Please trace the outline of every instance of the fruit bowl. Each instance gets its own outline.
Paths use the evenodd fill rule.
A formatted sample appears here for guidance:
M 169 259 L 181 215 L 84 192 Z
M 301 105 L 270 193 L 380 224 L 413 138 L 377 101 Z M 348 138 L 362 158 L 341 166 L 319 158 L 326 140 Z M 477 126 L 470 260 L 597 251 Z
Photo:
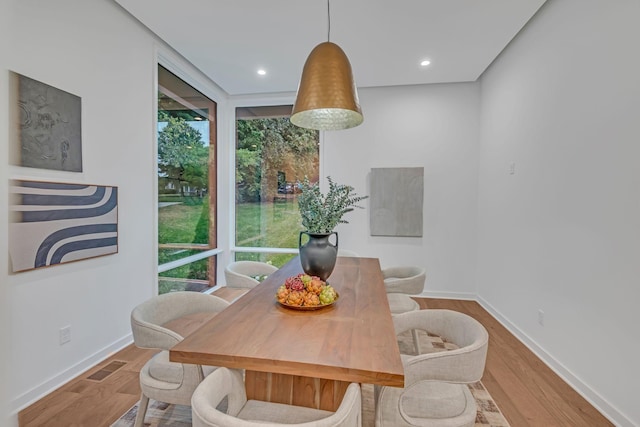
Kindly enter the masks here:
M 339 297 L 337 295 L 336 298 L 332 303 L 322 305 L 310 306 L 304 306 L 289 305 L 285 303 L 278 301 L 276 302 L 280 305 L 288 309 L 302 311 L 313 311 L 323 309 L 334 305 L 337 301 Z
M 327 307 L 332 306 L 338 300 L 339 296 L 333 287 L 318 277 L 301 273 L 296 276 L 289 277 L 285 281 L 278 289 L 275 296 L 278 303 L 282 306 L 293 310 L 308 311 L 318 310 Z

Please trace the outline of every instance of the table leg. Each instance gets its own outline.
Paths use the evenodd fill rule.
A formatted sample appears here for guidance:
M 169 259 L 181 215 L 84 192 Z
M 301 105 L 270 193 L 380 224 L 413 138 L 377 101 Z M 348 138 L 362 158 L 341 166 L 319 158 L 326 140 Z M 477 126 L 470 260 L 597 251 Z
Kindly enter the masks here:
M 308 407 L 331 411 L 335 411 L 339 406 L 350 383 L 345 381 L 333 380 L 254 371 L 246 370 L 245 375 L 245 383 L 248 399 L 267 401 Z

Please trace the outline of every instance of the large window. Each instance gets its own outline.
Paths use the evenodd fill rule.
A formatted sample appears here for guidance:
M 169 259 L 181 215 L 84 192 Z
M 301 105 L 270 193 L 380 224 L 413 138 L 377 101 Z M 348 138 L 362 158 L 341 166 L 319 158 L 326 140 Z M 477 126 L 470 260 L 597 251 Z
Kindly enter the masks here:
M 236 156 L 235 219 L 236 227 L 235 260 L 255 260 L 270 262 L 279 267 L 295 255 L 298 244 L 298 235 L 302 228 L 297 206 L 298 188 L 296 184 L 306 176 L 312 181 L 318 181 L 319 165 L 319 131 L 304 129 L 291 124 L 288 118 L 292 108 L 287 106 L 236 108 Z
M 216 239 L 216 104 L 211 100 L 160 65 L 158 71 L 158 108 L 158 238 L 159 294 L 177 290 L 199 290 L 215 285 L 217 244 Z

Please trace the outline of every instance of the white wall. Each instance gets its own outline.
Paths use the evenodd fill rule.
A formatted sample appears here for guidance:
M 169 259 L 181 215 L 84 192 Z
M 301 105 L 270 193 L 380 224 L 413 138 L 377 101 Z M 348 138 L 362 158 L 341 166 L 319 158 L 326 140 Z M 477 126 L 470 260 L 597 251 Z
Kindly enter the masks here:
M 478 290 L 481 300 L 586 396 L 621 425 L 640 425 L 640 407 L 635 389 L 640 378 L 638 314 L 640 263 L 640 166 L 640 59 L 638 52 L 640 37 L 640 1 L 551 0 L 481 78 L 482 101 L 478 243 Z M 544 326 L 538 325 L 538 309 L 544 310 Z M 515 162 L 515 174 L 509 174 L 509 163 Z
M 619 422 L 640 424 L 640 410 L 635 404 L 631 380 L 640 377 L 634 356 L 640 351 L 640 336 L 635 328 L 640 224 L 638 144 L 640 134 L 637 41 L 638 1 L 552 0 L 478 83 L 368 89 L 359 91 L 366 120 L 361 127 L 341 132 L 325 132 L 322 143 L 322 174 L 354 186 L 360 194 L 369 194 L 368 174 L 372 167 L 425 167 L 424 237 L 420 238 L 370 237 L 368 210 L 357 210 L 346 216 L 350 224 L 339 226 L 341 246 L 380 259 L 383 265 L 420 264 L 428 268 L 427 292 L 432 295 L 474 297 L 477 283 L 481 301 L 607 413 L 616 415 Z M 3 341 L 11 368 L 11 409 L 23 406 L 74 376 L 126 342 L 130 331 L 128 320 L 131 307 L 155 293 L 153 128 L 156 50 L 161 43 L 110 1 L 63 0 L 52 2 L 13 0 L 0 3 L 11 10 L 0 15 L 10 23 L 0 25 L 0 48 L 0 141 L 5 157 L 8 151 L 8 69 L 13 70 L 83 97 L 83 172 L 79 174 L 11 167 L 0 161 L 0 181 L 16 178 L 115 185 L 119 187 L 120 252 L 116 255 L 3 277 L 0 301 L 10 301 L 11 336 Z M 72 343 L 58 346 L 58 328 L 72 325 Z M 7 238 L 0 240 L 0 271 L 7 272 Z M 7 185 L 0 185 L 0 206 L 7 206 Z M 6 209 L 0 209 L 0 225 L 7 236 Z M 538 308 L 545 310 L 545 327 L 536 324 Z M 221 167 L 221 186 L 233 173 Z M 233 132 L 221 124 L 221 141 Z M 508 175 L 509 162 L 516 162 L 516 174 Z M 218 200 L 233 200 L 226 192 Z
M 82 98 L 83 173 L 75 173 L 15 167 L 9 169 L 9 177 L 119 186 L 119 254 L 6 276 L 11 304 L 12 333 L 10 337 L 12 406 L 15 410 L 77 374 L 124 344 L 130 332 L 129 314 L 134 304 L 153 294 L 154 285 L 153 222 L 154 211 L 152 131 L 154 86 L 153 81 L 155 59 L 153 39 L 109 1 L 85 2 L 74 0 L 46 2 L 30 1 L 10 1 L 11 13 L 10 26 L 2 28 L 3 36 L 12 39 L 7 62 L 9 69 L 77 95 Z M 59 329 L 67 325 L 72 327 L 72 341 L 59 346 Z M 5 198 L 7 185 L 1 185 L 0 190 Z M 3 250 L 8 243 L 3 239 Z
M 344 216 L 349 223 L 338 226 L 341 247 L 356 251 L 359 255 L 380 258 L 382 268 L 397 265 L 418 265 L 427 268 L 426 291 L 431 295 L 473 298 L 475 293 L 477 185 L 479 137 L 479 84 L 475 83 L 450 84 L 360 89 L 359 94 L 365 120 L 361 126 L 341 132 L 324 132 L 321 156 L 322 176 L 330 175 L 336 182 L 353 186 L 358 194 L 369 194 L 369 176 L 371 168 L 396 167 L 424 167 L 424 209 L 423 238 L 370 236 L 368 200 L 363 201 L 364 210 L 356 210 Z
M 6 209 L 0 209 L 0 223 L 3 230 L 0 246 L 0 263 L 2 290 L 10 302 L 11 333 L 1 353 L 9 352 L 11 411 L 20 409 L 90 367 L 130 341 L 129 313 L 134 306 L 157 292 L 155 264 L 155 167 L 154 129 L 157 49 L 171 51 L 112 1 L 63 0 L 52 2 L 29 0 L 14 0 L 1 3 L 9 8 L 8 25 L 0 25 L 0 40 L 8 40 L 10 48 L 1 51 L 0 124 L 3 159 L 8 151 L 7 96 L 8 69 L 80 96 L 82 104 L 83 173 L 74 173 L 9 166 L 3 160 L 0 178 L 0 205 L 7 206 L 7 178 L 19 178 L 65 182 L 112 185 L 119 187 L 119 254 L 11 275 L 7 273 L 7 226 Z M 59 329 L 67 325 L 72 327 L 72 341 L 59 346 Z
M 8 352 L 4 350 L 9 348 L 9 339 L 10 323 L 8 293 L 7 284 L 4 276 L 0 282 L 0 349 L 4 349 L 0 352 L 0 425 L 7 425 L 8 407 L 8 398 L 9 383 L 8 379 L 9 369 L 9 361 Z M 8 5 L 4 2 L 0 2 L 0 159 L 5 159 L 9 155 L 5 144 L 8 137 L 8 87 L 7 83 L 6 62 L 9 43 L 2 30 L 8 26 Z M 8 235 L 7 200 L 7 192 L 3 189 L 8 179 L 7 171 L 8 167 L 5 161 L 0 160 L 0 208 L 0 236 Z M 0 242 L 0 272 L 7 272 L 8 249 L 5 243 Z

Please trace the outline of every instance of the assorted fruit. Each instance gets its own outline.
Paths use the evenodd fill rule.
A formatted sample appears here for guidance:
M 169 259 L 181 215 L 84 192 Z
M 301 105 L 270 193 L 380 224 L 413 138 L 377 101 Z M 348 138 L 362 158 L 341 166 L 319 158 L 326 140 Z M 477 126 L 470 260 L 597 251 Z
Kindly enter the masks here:
M 333 287 L 322 280 L 318 277 L 302 273 L 295 276 L 293 276 L 286 279 L 284 284 L 279 287 L 276 293 L 276 298 L 280 303 L 291 306 L 308 307 L 312 307 L 332 304 L 339 297 Z

